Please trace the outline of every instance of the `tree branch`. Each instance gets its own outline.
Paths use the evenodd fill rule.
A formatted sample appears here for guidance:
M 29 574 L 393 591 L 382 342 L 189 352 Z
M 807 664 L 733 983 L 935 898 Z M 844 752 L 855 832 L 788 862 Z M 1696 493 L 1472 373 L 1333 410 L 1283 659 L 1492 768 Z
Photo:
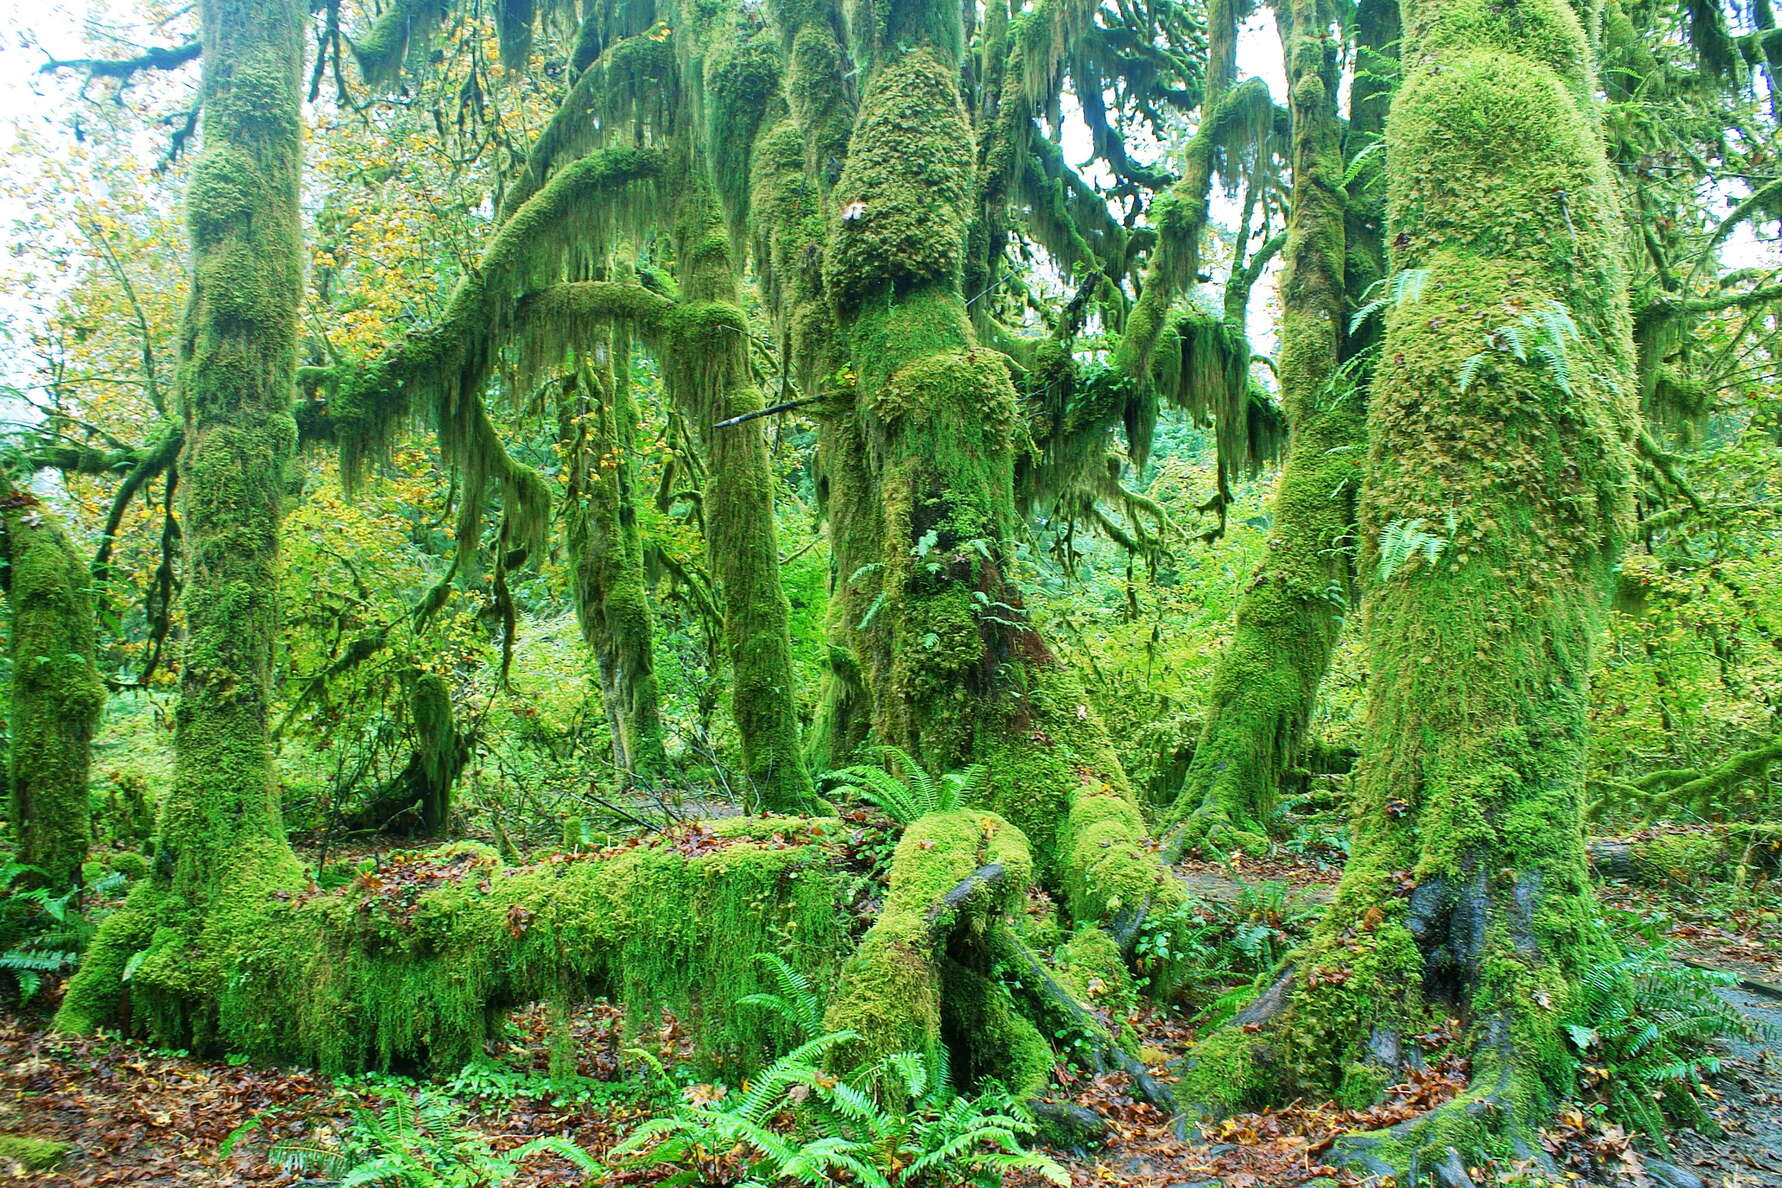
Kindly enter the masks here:
M 76 70 L 85 72 L 91 78 L 112 78 L 127 81 L 140 71 L 154 69 L 175 69 L 198 59 L 201 52 L 201 43 L 194 41 L 177 47 L 158 47 L 150 49 L 135 57 L 120 59 L 50 59 L 39 68 L 39 73 L 51 73 L 62 70 Z

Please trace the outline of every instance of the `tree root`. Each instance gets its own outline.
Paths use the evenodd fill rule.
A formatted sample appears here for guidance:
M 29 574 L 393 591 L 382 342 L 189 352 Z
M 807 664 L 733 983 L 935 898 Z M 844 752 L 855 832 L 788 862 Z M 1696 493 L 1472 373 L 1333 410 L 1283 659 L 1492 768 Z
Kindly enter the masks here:
M 1500 1149 L 1519 1161 L 1529 1161 L 1545 1172 L 1557 1174 L 1558 1168 L 1536 1140 L 1536 1128 L 1528 1103 L 1543 1097 L 1539 1089 L 1530 1092 L 1512 1049 L 1510 1020 L 1499 1016 L 1485 1022 L 1483 1034 L 1475 1050 L 1475 1068 L 1483 1071 L 1461 1096 L 1382 1131 L 1351 1133 L 1335 1140 L 1327 1161 L 1414 1184 L 1426 1170 L 1442 1188 L 1471 1188 L 1473 1183 L 1466 1169 L 1466 1159 Z
M 1137 1095 L 1166 1114 L 1174 1114 L 1178 1108 L 1170 1089 L 1157 1079 L 1143 1063 L 1120 1047 L 1103 1022 L 1083 1006 L 1071 992 L 1059 982 L 1039 957 L 1018 938 L 1004 931 L 993 939 L 994 954 L 1000 962 L 1019 970 L 1023 990 L 1033 997 L 1036 1006 L 1051 1018 L 1076 1031 L 1086 1051 L 1090 1067 L 1097 1073 L 1116 1071 L 1128 1075 Z

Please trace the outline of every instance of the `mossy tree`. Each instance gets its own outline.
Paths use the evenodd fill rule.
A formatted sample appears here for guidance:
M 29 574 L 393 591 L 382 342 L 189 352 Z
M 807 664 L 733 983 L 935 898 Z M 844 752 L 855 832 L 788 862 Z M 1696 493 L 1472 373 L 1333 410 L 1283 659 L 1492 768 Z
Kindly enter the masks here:
M 667 391 L 702 441 L 709 473 L 702 500 L 713 572 L 720 583 L 744 767 L 763 803 L 796 808 L 811 803 L 793 704 L 754 339 L 740 302 L 748 246 L 781 263 L 767 302 L 793 353 L 790 369 L 825 398 L 824 416 L 858 431 L 824 436 L 823 453 L 858 484 L 846 511 L 870 542 L 850 553 L 883 596 L 875 645 L 858 665 L 875 738 L 908 743 L 935 767 L 985 758 L 996 775 L 989 805 L 902 849 L 895 883 L 934 908 L 889 914 L 847 968 L 838 1015 L 873 1022 L 873 1044 L 948 1033 L 975 1065 L 1031 1080 L 1044 1068 L 1038 1031 L 987 973 L 1004 937 L 1000 911 L 1034 875 L 1061 889 L 1076 922 L 1112 925 L 1129 952 L 1143 928 L 1167 928 L 1184 895 L 1141 844 L 1146 829 L 1112 746 L 1076 683 L 1026 620 L 1010 571 L 1026 421 L 1007 351 L 987 346 L 962 288 L 978 215 L 977 133 L 963 97 L 965 35 L 956 9 L 898 4 L 858 15 L 846 45 L 830 9 L 778 13 L 786 63 L 727 6 L 587 18 L 582 71 L 504 199 L 478 268 L 461 279 L 438 320 L 370 364 L 333 373 L 328 417 L 353 481 L 410 412 L 430 411 L 459 484 L 459 563 L 474 564 L 485 507 L 499 502 L 495 582 L 541 548 L 548 515 L 541 479 L 507 452 L 484 395 L 504 375 L 520 390 L 626 333 L 657 359 Z M 369 938 L 340 935 L 332 906 L 293 907 L 277 894 L 297 877 L 276 830 L 276 804 L 255 798 L 262 811 L 230 837 L 236 892 L 198 912 L 172 872 L 114 920 L 64 1008 L 64 1023 L 87 1028 L 105 1018 L 133 961 L 130 993 L 157 1034 L 215 1036 L 266 1053 L 305 1051 L 315 977 L 289 975 L 306 961 L 327 962 L 356 1010 L 374 1012 L 392 1037 L 378 1055 L 451 1051 L 509 991 L 548 989 L 539 979 L 458 990 L 444 1015 L 420 950 L 379 956 Z M 1027 24 L 1030 76 L 1009 72 L 1001 88 L 1023 125 L 1056 88 L 1062 34 L 1089 14 L 1063 8 Z M 1094 457 L 1127 408 L 1116 382 L 1066 384 L 1086 405 L 1062 416 Z M 1078 204 L 1121 276 L 1137 261 L 1091 204 Z M 395 59 L 443 10 L 394 5 L 379 22 L 406 21 Z M 783 201 L 802 217 L 768 232 L 747 215 L 753 202 Z M 1063 170 L 1056 148 L 1035 139 L 1010 168 Z M 291 1009 L 271 1014 L 233 989 L 256 982 Z M 637 267 L 615 267 L 627 238 L 656 253 Z M 372 74 L 388 67 L 375 34 L 359 46 Z M 995 877 L 974 875 L 986 850 L 1009 853 Z M 720 969 L 658 970 L 709 987 Z M 1181 350 L 1152 352 L 1166 376 L 1179 376 Z M 588 988 L 587 970 L 560 969 L 567 990 Z M 1153 406 L 1155 378 L 1144 375 L 1138 407 Z M 957 948 L 987 923 L 993 944 Z M 174 952 L 206 959 L 175 975 Z M 1051 367 L 1075 371 L 1067 340 Z M 806 151 L 786 152 L 789 119 Z M 896 933 L 907 917 L 927 921 L 917 934 Z M 433 1018 L 426 1030 L 387 1022 Z M 900 996 L 912 977 L 928 991 Z M 1025 1056 L 1005 1069 L 1011 1043 Z
M 59 890 L 78 882 L 91 835 L 88 778 L 91 744 L 107 694 L 94 661 L 95 620 L 90 574 L 51 509 L 29 491 L 0 478 L 0 579 L 8 602 L 11 681 L 9 692 L 9 817 L 18 841 L 18 861 L 38 869 L 46 885 Z
M 58 1013 L 60 1025 L 85 1030 L 108 1018 L 118 1002 L 124 964 L 134 963 L 133 991 L 154 1010 L 157 1031 L 170 1037 L 203 1037 L 212 1031 L 226 952 L 265 907 L 268 888 L 297 880 L 298 869 L 283 833 L 268 726 L 279 573 L 278 538 L 285 466 L 297 438 L 291 413 L 302 265 L 299 209 L 304 6 L 287 0 L 207 0 L 199 6 L 203 40 L 203 146 L 193 166 L 188 199 L 193 281 L 181 341 L 179 389 L 185 421 L 181 490 L 187 570 L 183 596 L 187 630 L 175 724 L 176 778 L 162 805 L 153 878 L 135 888 L 126 907 L 108 918 Z
M 631 390 L 631 338 L 622 331 L 610 342 L 596 344 L 567 381 L 560 414 L 560 439 L 568 461 L 566 535 L 577 619 L 598 667 L 602 701 L 612 736 L 615 765 L 628 778 L 648 781 L 665 776 L 667 766 L 654 665 L 652 631 L 632 452 L 637 430 L 637 410 Z
M 1612 950 L 1589 883 L 1581 820 L 1587 674 L 1619 544 L 1628 532 L 1636 410 L 1619 207 L 1597 119 L 1590 43 L 1577 11 L 1563 3 L 1522 3 L 1506 8 L 1464 0 L 1429 0 L 1404 7 L 1406 78 L 1388 119 L 1389 220 L 1395 275 L 1407 279 L 1387 314 L 1384 353 L 1369 396 L 1369 464 L 1361 502 L 1362 570 L 1371 576 L 1364 641 L 1371 668 L 1367 737 L 1359 770 L 1352 856 L 1328 916 L 1266 994 L 1198 1048 L 1181 1092 L 1190 1107 L 1222 1109 L 1314 1091 L 1366 1100 L 1414 1060 L 1429 1024 L 1458 1015 L 1473 1071 L 1470 1091 L 1429 1117 L 1347 1149 L 1402 1166 L 1415 1148 L 1529 1148 L 1543 1114 L 1572 1086 L 1575 1066 L 1556 1019 L 1582 968 Z M 1524 332 L 1543 348 L 1516 352 L 1509 338 Z
M 1276 366 L 1292 435 L 1272 507 L 1267 553 L 1239 604 L 1231 642 L 1212 683 L 1206 720 L 1178 798 L 1177 815 L 1184 818 L 1169 838 L 1172 853 L 1204 839 L 1215 847 L 1261 851 L 1285 771 L 1295 763 L 1354 590 L 1355 507 L 1363 461 L 1367 343 L 1347 343 L 1348 301 L 1379 274 L 1364 243 L 1347 243 L 1360 198 L 1344 190 L 1344 135 L 1337 111 L 1338 44 L 1326 12 L 1285 3 L 1277 11 L 1286 59 L 1291 125 L 1292 195 L 1281 289 L 1281 344 Z M 1349 157 L 1376 149 L 1386 96 L 1372 79 L 1362 82 L 1349 127 Z M 1360 25 L 1371 45 L 1370 73 L 1381 73 L 1379 48 L 1395 38 L 1388 4 L 1362 5 Z

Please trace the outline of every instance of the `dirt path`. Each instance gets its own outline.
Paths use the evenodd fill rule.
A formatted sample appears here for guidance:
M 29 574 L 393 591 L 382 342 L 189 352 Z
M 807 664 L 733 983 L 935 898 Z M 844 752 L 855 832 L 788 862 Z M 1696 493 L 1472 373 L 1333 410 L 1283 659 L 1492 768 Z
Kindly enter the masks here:
M 1722 996 L 1770 1037 L 1753 1042 L 1737 1041 L 1712 1086 L 1721 1097 L 1715 1112 L 1725 1133 L 1717 1137 L 1686 1131 L 1672 1137 L 1679 1166 L 1699 1177 L 1703 1183 L 1731 1188 L 1782 1188 L 1782 1054 L 1782 998 L 1738 987 L 1723 988 Z

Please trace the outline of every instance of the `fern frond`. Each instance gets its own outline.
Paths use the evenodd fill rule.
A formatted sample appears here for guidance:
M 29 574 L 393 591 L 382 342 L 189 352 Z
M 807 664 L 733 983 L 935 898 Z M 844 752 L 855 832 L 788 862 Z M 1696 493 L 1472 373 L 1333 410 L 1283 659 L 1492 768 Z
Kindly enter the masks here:
M 1469 356 L 1463 363 L 1458 376 L 1458 390 L 1463 394 L 1467 392 L 1475 381 L 1488 359 L 1487 353 L 1482 351 Z
M 285 1170 L 317 1175 L 332 1179 L 341 1177 L 350 1165 L 350 1160 L 337 1148 L 329 1147 L 307 1140 L 290 1140 L 275 1144 L 268 1149 L 267 1157 L 270 1162 Z
M 884 745 L 877 748 L 880 753 L 901 768 L 901 779 L 908 788 L 914 803 L 922 807 L 923 813 L 934 811 L 936 792 L 934 782 L 927 771 L 906 751 L 894 745 Z M 888 772 L 892 770 L 892 762 L 886 762 L 885 767 Z

